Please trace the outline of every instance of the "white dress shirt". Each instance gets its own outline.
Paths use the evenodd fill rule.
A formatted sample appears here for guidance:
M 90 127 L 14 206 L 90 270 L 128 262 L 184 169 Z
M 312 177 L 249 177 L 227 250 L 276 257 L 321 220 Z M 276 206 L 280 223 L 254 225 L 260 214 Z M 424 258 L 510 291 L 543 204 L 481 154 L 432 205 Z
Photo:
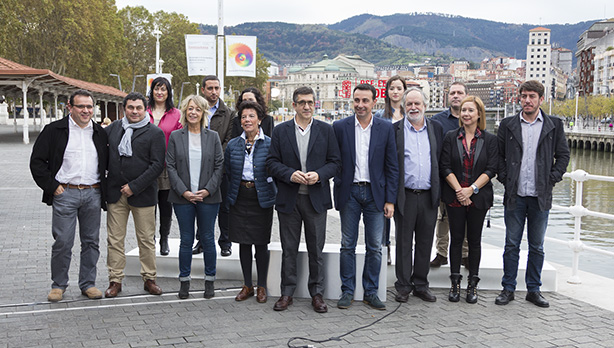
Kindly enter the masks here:
M 92 185 L 100 182 L 100 176 L 98 168 L 98 156 L 93 139 L 93 125 L 91 120 L 85 128 L 79 127 L 69 114 L 68 130 L 69 130 L 68 142 L 64 154 L 62 164 L 55 178 L 59 182 L 64 184 L 83 185 Z
M 369 151 L 371 132 L 373 121 L 373 117 L 372 117 L 368 126 L 363 129 L 356 117 L 355 120 L 355 149 L 356 157 L 354 177 L 353 182 L 370 182 L 369 165 Z

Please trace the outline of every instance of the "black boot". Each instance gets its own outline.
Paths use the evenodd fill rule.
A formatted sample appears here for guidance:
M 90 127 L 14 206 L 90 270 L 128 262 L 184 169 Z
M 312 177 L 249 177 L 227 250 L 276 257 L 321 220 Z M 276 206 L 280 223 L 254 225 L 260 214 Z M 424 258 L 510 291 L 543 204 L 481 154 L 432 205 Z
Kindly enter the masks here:
M 450 277 L 451 282 L 451 286 L 449 294 L 449 301 L 452 302 L 459 302 L 460 298 L 460 285 L 462 277 L 462 275 L 457 273 L 458 274 L 451 274 Z
M 169 220 L 168 223 L 162 224 L 160 226 L 160 254 L 164 256 L 168 255 L 170 251 L 168 243 L 168 237 L 170 233 L 171 224 L 171 220 Z
M 180 289 L 178 295 L 179 298 L 182 299 L 187 299 L 189 296 L 190 281 L 188 280 L 186 281 L 181 281 Z
M 205 290 L 203 296 L 204 298 L 209 299 L 213 297 L 214 297 L 214 281 L 205 281 Z
M 478 276 L 474 275 L 475 276 L 469 276 L 468 283 L 466 299 L 466 302 L 472 304 L 477 303 L 478 297 L 477 290 L 477 286 L 480 279 Z

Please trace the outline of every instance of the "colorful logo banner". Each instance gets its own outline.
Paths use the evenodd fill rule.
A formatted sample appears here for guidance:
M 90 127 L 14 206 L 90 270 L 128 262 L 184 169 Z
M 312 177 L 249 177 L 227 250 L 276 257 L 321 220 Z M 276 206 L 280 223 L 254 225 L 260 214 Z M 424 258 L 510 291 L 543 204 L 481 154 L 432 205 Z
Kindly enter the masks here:
M 256 77 L 256 48 L 257 36 L 233 36 L 226 36 L 226 76 L 235 76 Z

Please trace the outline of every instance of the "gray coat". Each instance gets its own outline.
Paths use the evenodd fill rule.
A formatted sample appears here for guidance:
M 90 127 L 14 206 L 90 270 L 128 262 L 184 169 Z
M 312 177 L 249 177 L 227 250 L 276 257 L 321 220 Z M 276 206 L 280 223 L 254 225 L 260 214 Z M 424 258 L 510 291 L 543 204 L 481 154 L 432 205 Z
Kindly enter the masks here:
M 563 123 L 559 118 L 547 115 L 542 110 L 543 124 L 538 143 L 536 157 L 536 185 L 539 208 L 543 211 L 551 209 L 552 203 L 552 189 L 557 182 L 561 181 L 569 162 L 570 153 L 564 132 Z M 515 208 L 523 149 L 522 133 L 519 114 L 505 118 L 501 122 L 497 132 L 499 155 L 499 165 L 498 180 L 505 186 L 504 205 L 511 210 Z
M 169 193 L 168 201 L 172 203 L 181 204 L 190 204 L 190 202 L 181 196 L 185 191 L 191 191 L 190 185 L 189 151 L 188 147 L 189 141 L 189 132 L 187 128 L 183 128 L 172 132 L 168 144 L 166 158 L 167 169 L 171 185 L 171 189 Z M 220 203 L 222 200 L 220 188 L 223 170 L 224 157 L 221 142 L 217 132 L 207 129 L 203 129 L 200 134 L 201 140 L 201 164 L 198 190 L 205 189 L 211 194 L 202 201 L 208 204 Z
M 127 183 L 134 194 L 128 198 L 128 204 L 137 207 L 143 207 L 156 205 L 158 192 L 157 179 L 162 172 L 164 166 L 165 136 L 161 129 L 152 124 L 134 130 L 132 137 L 132 157 L 124 157 L 119 155 L 118 146 L 124 133 L 121 120 L 114 122 L 105 129 L 108 135 L 109 149 L 109 158 L 107 180 L 107 203 L 116 203 L 121 197 L 121 187 Z

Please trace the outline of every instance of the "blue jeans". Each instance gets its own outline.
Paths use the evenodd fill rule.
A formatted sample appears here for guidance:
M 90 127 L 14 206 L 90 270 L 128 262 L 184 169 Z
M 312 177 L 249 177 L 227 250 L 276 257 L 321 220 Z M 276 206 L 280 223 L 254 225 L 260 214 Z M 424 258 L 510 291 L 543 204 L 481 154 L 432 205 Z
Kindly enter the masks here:
M 77 221 L 79 222 L 79 235 L 81 246 L 79 276 L 78 286 L 83 291 L 95 285 L 97 270 L 97 262 L 99 258 L 99 236 L 101 209 L 101 196 L 100 189 L 76 189 L 66 188 L 62 194 L 53 197 L 52 232 L 54 242 L 52 246 L 51 267 L 52 288 L 66 289 L 68 285 L 71 260 Z
M 340 211 L 342 237 L 340 253 L 340 273 L 342 284 L 342 292 L 353 294 L 356 286 L 356 263 L 355 250 L 357 243 L 360 218 L 362 213 L 365 229 L 365 242 L 366 248 L 365 263 L 363 271 L 363 287 L 365 295 L 372 295 L 377 293 L 379 284 L 379 278 L 381 263 L 381 246 L 384 222 L 384 216 L 383 211 L 377 209 L 372 194 L 370 185 L 364 186 L 352 185 L 349 199 Z
M 523 197 L 517 196 L 515 209 L 504 208 L 504 217 L 506 228 L 506 236 L 505 249 L 503 257 L 504 265 L 504 275 L 502 279 L 502 285 L 505 290 L 514 291 L 517 283 L 516 279 L 518 268 L 520 247 L 525 224 L 527 220 L 527 236 L 529 249 L 525 280 L 528 291 L 539 291 L 541 284 L 541 273 L 544 261 L 544 251 L 543 246 L 546 229 L 548 222 L 549 210 L 540 212 L 537 197 Z
M 194 242 L 195 232 L 195 219 L 198 226 L 199 236 L 203 249 L 204 258 L 205 280 L 211 281 L 215 280 L 216 270 L 216 251 L 214 234 L 215 222 L 218 212 L 220 204 L 208 204 L 199 202 L 195 204 L 173 204 L 174 210 L 178 221 L 180 232 L 179 267 L 180 272 L 179 277 L 180 281 L 190 280 L 192 257 L 192 247 Z

